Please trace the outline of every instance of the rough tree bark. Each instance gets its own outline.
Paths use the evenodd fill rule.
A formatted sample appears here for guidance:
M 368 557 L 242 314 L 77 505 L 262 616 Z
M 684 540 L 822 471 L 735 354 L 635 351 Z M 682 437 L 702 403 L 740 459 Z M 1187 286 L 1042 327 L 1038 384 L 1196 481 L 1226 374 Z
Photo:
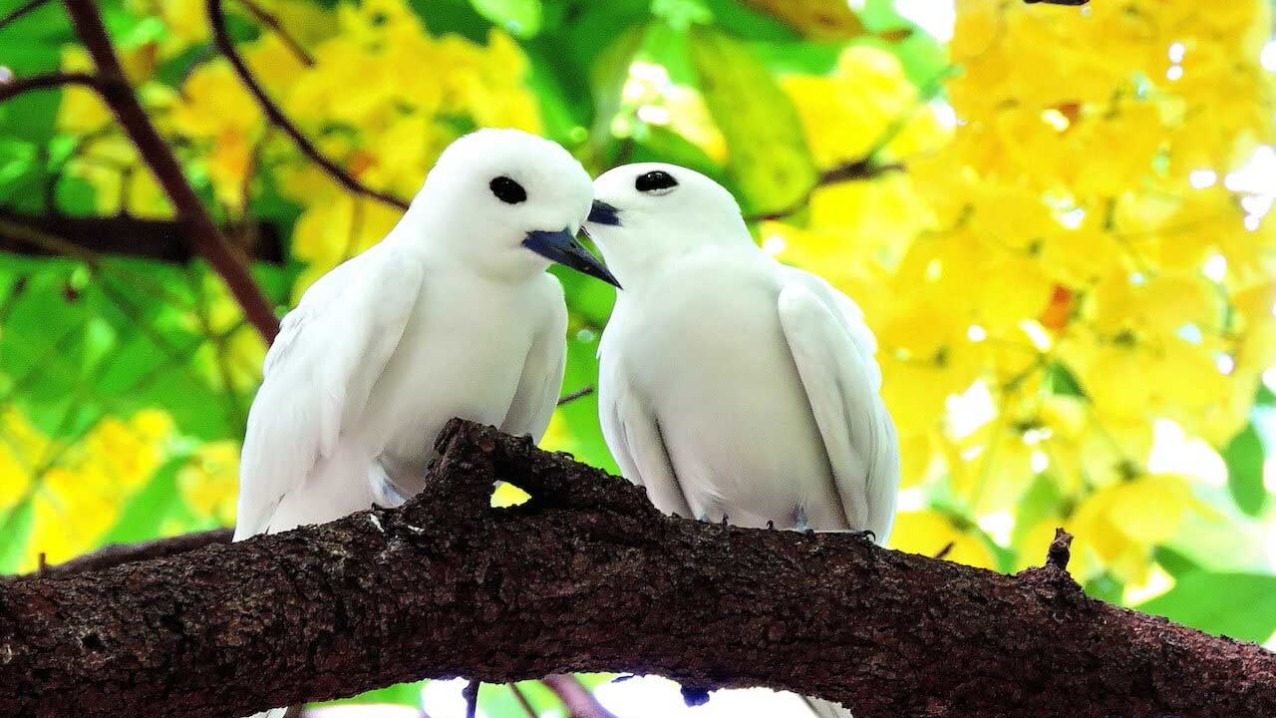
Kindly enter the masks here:
M 1008 576 L 876 547 L 856 536 L 739 529 L 662 516 L 627 482 L 492 430 L 456 420 L 443 432 L 428 488 L 401 510 L 373 510 L 329 524 L 89 573 L 22 579 L 0 585 L 0 716 L 237 717 L 268 706 L 337 697 L 420 677 L 466 676 L 505 683 L 573 670 L 667 674 L 695 690 L 763 684 L 841 701 L 863 718 L 894 716 L 1064 717 L 1120 714 L 1247 717 L 1276 716 L 1276 654 L 1087 598 L 1061 568 L 1067 547 L 1059 541 L 1047 566 Z M 531 501 L 506 510 L 488 507 L 493 481 L 499 477 L 530 491 Z

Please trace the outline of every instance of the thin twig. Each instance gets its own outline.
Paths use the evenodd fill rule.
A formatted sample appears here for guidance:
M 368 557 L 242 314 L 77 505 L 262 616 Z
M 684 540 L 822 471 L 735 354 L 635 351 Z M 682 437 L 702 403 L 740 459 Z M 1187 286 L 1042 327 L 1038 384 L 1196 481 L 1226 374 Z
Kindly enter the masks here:
M 0 20 L 0 30 L 2 30 L 15 21 L 51 2 L 51 0 L 30 0 L 9 13 Z
M 780 210 L 749 216 L 744 219 L 751 222 L 781 220 L 798 212 L 809 204 L 816 191 L 826 186 L 860 180 L 871 180 L 889 172 L 905 170 L 904 166 L 898 163 L 878 164 L 867 158 L 836 166 L 820 174 L 816 182 L 798 201 L 787 207 Z
M 40 569 L 41 575 L 62 576 L 101 570 L 131 563 L 172 556 L 211 545 L 229 543 L 232 535 L 232 530 L 224 528 L 131 544 L 111 544 L 91 553 L 54 565 L 46 565 Z M 13 577 L 0 577 L 1 582 Z
M 276 15 L 265 9 L 252 0 L 238 0 L 239 4 L 243 6 L 257 21 L 271 30 L 306 67 L 313 67 L 316 63 L 314 57 L 303 47 L 299 41 L 286 30 Z
M 68 85 L 77 85 L 95 88 L 99 87 L 101 83 L 100 79 L 92 74 L 79 72 L 55 72 L 6 82 L 0 82 L 0 103 L 29 91 L 58 88 Z
M 508 686 L 514 695 L 517 701 L 524 710 L 529 718 L 538 718 L 536 711 L 526 696 L 517 684 L 511 683 Z
M 601 705 L 593 695 L 574 675 L 564 674 L 553 674 L 542 679 L 542 683 L 555 693 L 567 708 L 570 718 L 616 718 L 616 716 Z
M 99 77 L 105 80 L 94 85 L 164 190 L 180 218 L 184 220 L 194 247 L 223 279 L 251 322 L 269 343 L 278 332 L 278 321 L 273 307 L 253 278 L 243 257 L 233 251 L 184 175 L 177 159 L 140 104 L 126 79 L 96 4 L 91 0 L 64 0 L 77 34 L 94 62 Z
M 291 121 L 266 93 L 234 46 L 227 29 L 222 0 L 207 0 L 207 9 L 215 45 L 231 64 L 241 81 L 253 96 L 270 123 L 288 135 L 301 153 L 318 165 L 334 180 L 348 191 L 372 198 L 405 211 L 409 205 L 405 200 L 366 186 L 346 170 L 324 155 Z
M 576 400 L 593 394 L 595 390 L 594 386 L 589 385 L 572 392 L 560 398 L 557 403 L 559 407 L 570 403 Z

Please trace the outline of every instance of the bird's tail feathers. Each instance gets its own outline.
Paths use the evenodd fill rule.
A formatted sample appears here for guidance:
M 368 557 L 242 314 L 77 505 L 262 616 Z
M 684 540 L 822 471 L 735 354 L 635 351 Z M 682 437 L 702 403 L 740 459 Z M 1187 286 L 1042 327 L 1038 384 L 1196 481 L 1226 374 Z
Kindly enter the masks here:
M 819 718 L 853 718 L 852 714 L 849 709 L 842 706 L 838 703 L 816 698 L 808 697 L 802 697 L 815 716 Z
M 289 709 L 287 708 L 275 708 L 267 711 L 261 712 L 248 717 L 249 718 L 284 718 Z

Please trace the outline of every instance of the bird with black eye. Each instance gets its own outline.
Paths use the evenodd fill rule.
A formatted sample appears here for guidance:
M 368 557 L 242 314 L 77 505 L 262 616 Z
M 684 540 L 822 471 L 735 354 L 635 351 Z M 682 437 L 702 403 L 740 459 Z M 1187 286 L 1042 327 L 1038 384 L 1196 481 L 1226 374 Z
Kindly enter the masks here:
M 668 172 L 657 170 L 639 175 L 635 181 L 635 189 L 640 192 L 655 194 L 666 194 L 678 185 L 677 180 Z
M 527 194 L 525 189 L 516 181 L 506 176 L 500 176 L 495 178 L 489 183 L 489 187 L 492 192 L 498 199 L 507 204 L 517 204 L 527 200 Z

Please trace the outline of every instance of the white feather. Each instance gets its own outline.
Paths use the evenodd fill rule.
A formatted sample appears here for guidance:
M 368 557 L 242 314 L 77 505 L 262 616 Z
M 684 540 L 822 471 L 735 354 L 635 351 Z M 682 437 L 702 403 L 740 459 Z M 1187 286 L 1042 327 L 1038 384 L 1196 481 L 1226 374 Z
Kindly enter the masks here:
M 586 224 L 624 290 L 620 293 L 600 343 L 600 418 L 606 440 L 625 476 L 646 486 L 653 502 L 664 511 L 746 526 L 827 530 L 870 530 L 884 543 L 892 523 L 899 476 L 897 439 L 880 394 L 882 375 L 874 357 L 876 343 L 858 305 L 819 277 L 775 262 L 755 246 L 730 193 L 701 174 L 670 165 L 642 164 L 614 169 L 595 181 L 595 198 L 615 208 L 620 225 Z M 850 716 L 845 707 L 810 698 L 807 705 L 819 716 Z M 640 182 L 638 177 L 664 171 L 677 181 Z

